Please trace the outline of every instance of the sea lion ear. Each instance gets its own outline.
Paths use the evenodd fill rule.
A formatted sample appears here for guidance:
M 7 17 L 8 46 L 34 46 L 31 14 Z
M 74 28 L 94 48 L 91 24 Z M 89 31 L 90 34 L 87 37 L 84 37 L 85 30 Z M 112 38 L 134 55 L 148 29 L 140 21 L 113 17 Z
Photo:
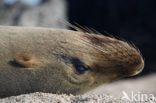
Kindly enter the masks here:
M 38 60 L 34 57 L 28 54 L 24 53 L 19 53 L 21 54 L 17 54 L 14 59 L 14 61 L 13 61 L 16 65 L 17 67 L 17 65 L 22 67 L 29 68 L 37 66 L 39 64 Z

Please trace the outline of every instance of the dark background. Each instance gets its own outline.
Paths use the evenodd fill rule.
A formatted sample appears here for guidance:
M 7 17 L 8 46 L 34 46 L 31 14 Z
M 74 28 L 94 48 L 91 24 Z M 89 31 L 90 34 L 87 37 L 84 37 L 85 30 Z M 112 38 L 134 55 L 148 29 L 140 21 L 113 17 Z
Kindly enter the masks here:
M 102 33 L 105 35 L 108 35 L 104 32 L 106 31 L 116 37 L 123 38 L 128 41 L 133 42 L 140 50 L 145 60 L 145 68 L 141 74 L 140 75 L 152 73 L 156 72 L 156 20 L 156 0 L 67 0 L 68 2 L 68 18 L 71 23 L 77 22 L 78 23 L 83 26 L 87 26 L 88 27 L 93 28 Z

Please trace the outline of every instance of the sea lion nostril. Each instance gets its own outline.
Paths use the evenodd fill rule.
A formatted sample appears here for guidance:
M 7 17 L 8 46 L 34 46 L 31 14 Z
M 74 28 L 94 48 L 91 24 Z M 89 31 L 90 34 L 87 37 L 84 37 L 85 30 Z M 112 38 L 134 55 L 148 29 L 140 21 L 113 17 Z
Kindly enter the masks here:
M 131 75 L 133 76 L 138 74 L 143 70 L 144 66 L 144 61 L 141 57 L 141 63 L 137 66 L 136 67 L 134 73 Z
M 143 59 L 141 59 L 141 63 L 137 70 L 136 71 L 137 74 L 141 72 L 142 71 L 144 67 L 144 63 Z
M 143 67 L 143 64 L 141 64 L 136 71 L 138 72 L 143 69 L 144 65 Z

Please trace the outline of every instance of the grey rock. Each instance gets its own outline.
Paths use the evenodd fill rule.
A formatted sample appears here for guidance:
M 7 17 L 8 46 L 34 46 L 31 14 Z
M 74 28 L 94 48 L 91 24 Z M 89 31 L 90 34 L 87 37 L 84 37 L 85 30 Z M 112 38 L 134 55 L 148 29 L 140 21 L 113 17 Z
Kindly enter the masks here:
M 21 26 L 32 26 L 49 27 L 58 28 L 62 28 L 66 29 L 67 27 L 64 22 L 64 21 L 68 21 L 66 19 L 66 7 L 67 5 L 65 0 L 50 0 L 42 4 L 35 6 L 28 6 L 20 2 L 17 2 L 17 3 L 13 5 L 7 6 L 1 1 L 0 2 L 0 25 L 7 25 L 12 26 L 10 25 Z
M 106 84 L 102 86 L 97 89 L 86 94 L 77 96 L 62 94 L 62 95 L 47 93 L 42 93 L 38 92 L 36 93 L 24 94 L 22 95 L 9 97 L 0 99 L 0 103 L 156 103 L 156 102 L 149 99 L 146 100 L 146 99 L 141 100 L 137 98 L 133 100 L 124 99 L 122 98 L 123 96 L 122 92 L 123 90 L 128 94 L 126 95 L 131 96 L 129 93 L 132 91 L 136 93 L 137 93 L 138 90 L 141 93 L 137 95 L 140 95 L 141 97 L 141 94 L 152 94 L 152 95 L 156 96 L 156 88 L 155 90 L 156 84 L 156 74 L 152 74 L 154 75 L 151 75 L 139 78 L 138 79 L 122 80 L 112 83 Z M 156 100 L 156 98 L 154 98 L 155 100 Z

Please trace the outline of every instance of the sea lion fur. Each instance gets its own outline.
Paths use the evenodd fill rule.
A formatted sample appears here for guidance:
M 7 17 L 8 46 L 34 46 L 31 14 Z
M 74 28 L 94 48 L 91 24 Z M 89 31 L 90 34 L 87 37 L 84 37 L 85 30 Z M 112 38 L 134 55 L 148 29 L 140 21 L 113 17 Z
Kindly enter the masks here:
M 99 86 L 107 82 L 121 78 L 135 75 L 141 72 L 144 66 L 144 61 L 141 54 L 138 50 L 128 43 L 117 39 L 101 35 L 97 35 L 93 34 L 75 31 L 48 28 L 30 27 L 18 27 L 4 26 L 0 26 L 0 89 L 0 97 L 3 97 L 35 92 L 62 93 L 78 95 L 78 94 L 82 94 Z

